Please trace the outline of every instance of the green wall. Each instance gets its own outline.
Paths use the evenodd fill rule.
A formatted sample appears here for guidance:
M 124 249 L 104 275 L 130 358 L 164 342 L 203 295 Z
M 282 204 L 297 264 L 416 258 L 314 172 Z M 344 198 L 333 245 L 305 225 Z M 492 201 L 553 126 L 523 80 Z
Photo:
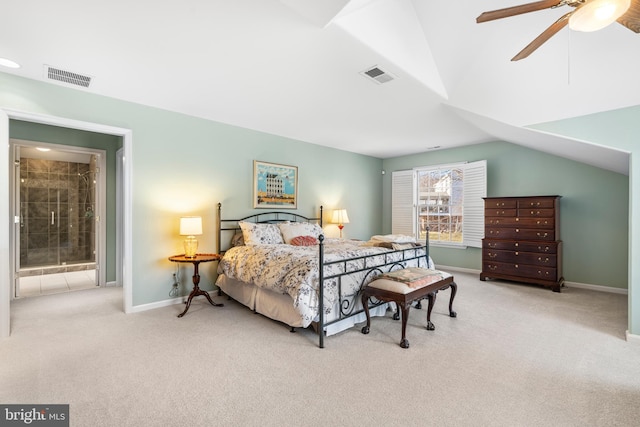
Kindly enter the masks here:
M 104 150 L 106 151 L 106 235 L 106 282 L 112 282 L 116 280 L 115 262 L 116 252 L 116 151 L 122 147 L 122 141 L 120 137 L 78 130 L 16 120 L 10 120 L 9 132 L 11 138 L 80 147 Z
M 133 307 L 168 300 L 174 273 L 178 267 L 182 295 L 191 291 L 192 268 L 171 263 L 167 259 L 170 255 L 183 253 L 182 240 L 177 231 L 180 215 L 202 215 L 205 234 L 200 238 L 200 252 L 214 252 L 216 247 L 215 232 L 216 204 L 222 201 L 224 217 L 244 216 L 256 211 L 252 207 L 253 159 L 299 166 L 299 199 L 297 212 L 303 215 L 317 215 L 320 204 L 326 208 L 325 222 L 333 209 L 339 207 L 348 209 L 351 222 L 344 229 L 344 237 L 364 239 L 381 232 L 382 176 L 382 160 L 307 143 L 97 95 L 86 92 L 0 73 L 0 108 L 78 120 L 132 130 L 133 140 L 131 162 L 133 170 L 132 207 L 133 256 L 130 262 L 133 279 Z M 215 274 L 215 262 L 200 266 L 201 288 L 211 289 Z M 337 225 L 330 224 L 325 227 L 327 235 L 338 235 Z
M 627 288 L 628 230 L 627 222 L 629 185 L 627 176 L 505 142 L 493 142 L 452 149 L 435 151 L 385 160 L 382 165 L 386 172 L 383 187 L 383 231 L 389 233 L 391 229 L 391 171 L 407 169 L 419 166 L 487 159 L 487 196 L 561 195 L 561 237 L 564 247 L 563 253 L 564 259 L 563 265 L 565 281 L 621 288 Z M 433 246 L 431 253 L 437 264 L 481 270 L 481 250 L 476 248 L 456 249 Z
M 640 343 L 640 265 L 638 261 L 640 252 L 640 188 L 640 162 L 638 158 L 640 151 L 640 105 L 626 108 L 598 113 L 580 117 L 540 124 L 532 127 L 557 134 L 584 140 L 597 144 L 630 152 L 629 193 L 629 266 L 628 271 L 629 327 L 628 332 Z
M 640 148 L 640 106 L 630 107 L 567 119 L 530 126 L 531 128 L 571 137 L 604 146 L 618 149 L 632 153 Z
M 133 306 L 168 300 L 173 274 L 177 267 L 166 259 L 169 255 L 182 252 L 181 238 L 178 234 L 178 217 L 184 214 L 203 215 L 205 234 L 200 239 L 202 252 L 215 250 L 215 205 L 222 201 L 224 216 L 234 217 L 251 213 L 252 163 L 254 159 L 299 166 L 299 214 L 315 214 L 321 203 L 329 210 L 338 207 L 348 208 L 351 221 L 345 228 L 345 237 L 365 239 L 374 234 L 390 231 L 390 171 L 423 165 L 487 159 L 489 170 L 489 195 L 562 194 L 562 238 L 565 243 L 565 278 L 571 281 L 623 288 L 629 283 L 631 334 L 640 335 L 640 308 L 640 292 L 633 292 L 634 287 L 640 289 L 640 268 L 627 267 L 627 259 L 640 252 L 640 235 L 632 228 L 640 219 L 640 198 L 630 199 L 634 188 L 640 188 L 640 161 L 633 162 L 633 151 L 639 149 L 638 108 L 550 124 L 546 130 L 632 151 L 631 176 L 627 177 L 503 142 L 498 142 L 384 160 L 368 157 L 105 97 L 82 91 L 0 73 L 0 108 L 91 122 L 133 130 L 132 158 L 127 159 L 133 166 L 133 258 L 130 262 L 133 279 Z M 433 255 L 439 264 L 480 269 L 480 250 L 434 248 Z M 202 288 L 210 288 L 216 272 L 214 263 L 201 266 Z M 181 267 L 182 292 L 190 291 L 190 270 Z M 337 235 L 336 225 L 327 225 L 325 232 Z M 630 234 L 629 253 L 624 249 Z M 631 212 L 627 227 L 626 212 Z

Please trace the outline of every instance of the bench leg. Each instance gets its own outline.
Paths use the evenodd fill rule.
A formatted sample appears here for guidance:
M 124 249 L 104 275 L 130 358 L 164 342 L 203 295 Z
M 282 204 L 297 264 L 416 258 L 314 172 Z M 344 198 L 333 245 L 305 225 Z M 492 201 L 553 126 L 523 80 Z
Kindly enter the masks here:
M 431 321 L 430 319 L 432 310 L 435 304 L 437 292 L 432 292 L 427 295 L 428 300 L 427 319 L 427 324 L 426 329 L 429 330 L 435 330 L 435 326 L 434 325 Z
M 396 309 L 393 315 L 393 320 L 397 320 L 396 321 L 400 319 L 400 308 L 399 303 L 398 303 L 394 301 L 395 306 L 396 304 Z
M 457 284 L 453 281 L 450 285 L 451 289 L 451 293 L 450 297 L 449 306 L 450 317 L 454 317 L 453 318 L 457 317 L 457 313 L 452 309 L 453 301 L 456 295 L 457 291 Z
M 409 348 L 409 342 L 406 338 L 406 328 L 411 304 L 403 304 L 397 303 L 397 305 L 402 311 L 402 333 L 400 345 L 403 348 Z
M 430 321 L 431 313 L 432 309 L 435 304 L 437 293 L 437 291 L 427 295 L 429 302 L 427 316 L 427 330 L 435 330 L 435 325 Z M 457 284 L 453 281 L 449 286 L 451 290 L 449 305 L 449 315 L 454 318 L 457 317 L 457 313 L 453 310 L 452 305 L 453 307 L 453 301 L 456 295 L 457 291 Z
M 368 295 L 365 293 L 363 293 L 362 298 L 362 305 L 364 309 L 366 317 L 366 326 L 362 327 L 361 332 L 364 334 L 368 334 L 370 331 L 370 316 L 368 304 Z

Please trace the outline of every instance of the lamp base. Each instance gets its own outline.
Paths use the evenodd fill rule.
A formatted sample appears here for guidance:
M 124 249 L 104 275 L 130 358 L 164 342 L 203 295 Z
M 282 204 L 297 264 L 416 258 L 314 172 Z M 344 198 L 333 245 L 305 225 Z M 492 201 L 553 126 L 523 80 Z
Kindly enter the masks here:
M 185 257 L 190 258 L 195 258 L 196 256 L 197 251 L 198 247 L 198 243 L 197 239 L 193 236 L 188 236 L 184 241 L 184 243 Z

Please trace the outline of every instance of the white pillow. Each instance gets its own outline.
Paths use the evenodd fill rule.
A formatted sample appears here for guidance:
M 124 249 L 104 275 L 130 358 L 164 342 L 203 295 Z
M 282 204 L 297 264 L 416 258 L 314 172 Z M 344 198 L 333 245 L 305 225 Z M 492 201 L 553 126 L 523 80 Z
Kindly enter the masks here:
M 279 228 L 285 243 L 290 244 L 292 239 L 296 237 L 303 236 L 312 236 L 317 239 L 323 232 L 322 228 L 317 224 L 298 222 L 288 222 L 286 223 L 279 223 L 278 226 Z
M 260 224 L 242 221 L 238 223 L 242 231 L 245 245 L 276 244 L 282 244 L 284 243 L 282 235 L 278 227 L 274 224 Z

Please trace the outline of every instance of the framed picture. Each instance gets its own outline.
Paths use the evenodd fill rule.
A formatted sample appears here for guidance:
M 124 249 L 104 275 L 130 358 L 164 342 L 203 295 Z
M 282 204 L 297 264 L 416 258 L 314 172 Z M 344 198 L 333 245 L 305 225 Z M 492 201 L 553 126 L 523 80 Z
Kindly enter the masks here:
M 253 208 L 274 208 L 297 209 L 297 192 L 298 170 L 297 166 L 291 166 L 271 163 L 254 160 L 254 175 Z

